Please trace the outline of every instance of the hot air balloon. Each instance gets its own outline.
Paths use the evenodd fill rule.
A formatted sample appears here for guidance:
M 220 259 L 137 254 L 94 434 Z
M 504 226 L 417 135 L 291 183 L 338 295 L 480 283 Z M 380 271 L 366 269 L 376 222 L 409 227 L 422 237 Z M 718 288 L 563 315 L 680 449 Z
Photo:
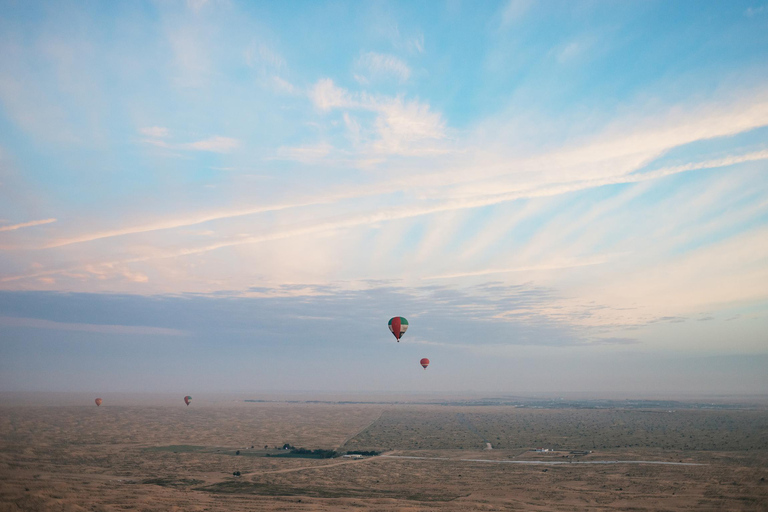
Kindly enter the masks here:
M 405 333 L 408 328 L 408 321 L 403 317 L 394 317 L 389 320 L 389 328 L 390 330 L 396 338 L 399 343 L 400 339 Z
M 97 398 L 96 397 L 95 402 L 97 406 L 97 407 L 101 405 L 103 401 L 102 398 Z
M 185 404 L 188 406 L 190 403 L 192 399 L 192 397 L 190 396 L 185 396 L 184 399 Z
M 428 358 L 422 358 L 420 361 L 421 366 L 426 370 L 430 362 Z

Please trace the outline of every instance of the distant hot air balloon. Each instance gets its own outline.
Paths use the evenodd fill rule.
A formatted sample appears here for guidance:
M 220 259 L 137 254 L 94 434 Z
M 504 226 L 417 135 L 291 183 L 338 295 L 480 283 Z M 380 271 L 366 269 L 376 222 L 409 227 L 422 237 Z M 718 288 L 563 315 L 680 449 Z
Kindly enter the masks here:
M 95 402 L 97 406 L 97 407 L 101 405 L 103 401 L 102 398 L 97 398 L 96 397 Z
M 403 317 L 394 317 L 389 320 L 389 328 L 399 343 L 401 337 L 404 335 L 408 328 L 408 321 Z
M 190 403 L 192 399 L 192 397 L 190 396 L 185 396 L 184 399 L 185 404 L 188 406 Z
M 420 361 L 421 366 L 426 370 L 430 362 L 428 358 L 422 358 Z

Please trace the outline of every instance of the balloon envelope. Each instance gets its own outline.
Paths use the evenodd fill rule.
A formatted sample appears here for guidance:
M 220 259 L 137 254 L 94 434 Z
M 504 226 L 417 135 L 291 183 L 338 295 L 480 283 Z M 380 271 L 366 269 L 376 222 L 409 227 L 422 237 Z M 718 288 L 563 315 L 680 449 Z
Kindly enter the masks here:
M 192 399 L 192 397 L 190 396 L 185 396 L 184 399 L 185 404 L 188 406 L 190 403 Z
M 425 358 L 422 358 L 420 361 L 421 366 L 425 369 L 427 368 L 430 362 L 429 359 Z
M 99 406 L 102 404 L 103 400 L 100 398 L 96 398 L 95 401 L 96 405 Z
M 388 326 L 390 330 L 399 343 L 400 338 L 404 335 L 408 328 L 408 321 L 403 317 L 394 317 L 389 320 Z

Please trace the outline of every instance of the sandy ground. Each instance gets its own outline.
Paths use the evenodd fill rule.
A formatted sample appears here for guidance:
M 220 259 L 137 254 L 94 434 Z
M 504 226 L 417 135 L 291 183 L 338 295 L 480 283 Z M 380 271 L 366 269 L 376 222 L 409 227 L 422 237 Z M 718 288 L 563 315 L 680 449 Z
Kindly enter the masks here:
M 768 510 L 768 417 L 766 411 L 690 412 L 683 416 L 592 412 L 530 411 L 511 408 L 459 408 L 420 406 L 283 404 L 201 401 L 187 408 L 182 404 L 101 405 L 0 406 L 0 511 L 32 510 L 77 511 L 360 510 Z M 281 458 L 273 456 L 284 443 L 314 449 L 358 449 L 363 446 L 384 450 L 388 456 L 358 460 Z M 556 452 L 532 453 L 526 437 L 514 434 L 515 426 L 544 443 L 560 440 Z M 571 451 L 604 444 L 604 439 L 612 446 L 575 456 Z M 722 445 L 728 450 L 684 448 L 696 445 Z M 627 463 L 623 461 L 675 462 L 671 465 Z M 485 438 L 494 441 L 494 450 L 485 450 Z

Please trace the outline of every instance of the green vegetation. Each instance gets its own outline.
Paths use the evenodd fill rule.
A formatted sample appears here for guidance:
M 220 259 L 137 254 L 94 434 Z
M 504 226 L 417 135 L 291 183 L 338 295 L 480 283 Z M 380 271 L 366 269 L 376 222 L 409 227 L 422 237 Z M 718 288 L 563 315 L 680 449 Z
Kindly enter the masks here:
M 442 494 L 403 490 L 404 491 L 374 490 L 367 488 L 339 488 L 317 487 L 294 486 L 270 483 L 252 482 L 240 480 L 232 480 L 207 486 L 195 488 L 194 490 L 220 494 L 250 494 L 266 496 L 301 496 L 325 498 L 376 498 L 403 499 L 415 501 L 430 502 L 450 501 L 460 497 L 455 494 Z
M 326 459 L 338 457 L 339 453 L 334 450 L 317 449 L 313 450 L 302 448 L 291 448 L 290 450 L 284 453 L 272 454 L 268 454 L 266 456 L 286 458 L 299 458 L 322 459 Z
M 154 452 L 191 453 L 205 453 L 230 456 L 259 457 L 292 458 L 323 459 L 327 459 L 339 457 L 344 452 L 336 452 L 335 450 L 298 448 L 287 443 L 281 448 L 258 450 L 236 450 L 213 446 L 176 445 L 153 447 L 145 449 L 145 451 Z M 357 453 L 370 456 L 379 454 L 379 452 L 369 451 L 351 451 L 350 454 Z
M 141 482 L 143 484 L 156 485 L 164 487 L 181 488 L 185 488 L 194 485 L 198 485 L 205 482 L 202 480 L 168 477 L 166 478 L 158 478 L 146 479 Z
M 146 451 L 155 452 L 163 452 L 184 453 L 197 452 L 209 449 L 205 446 L 187 445 L 170 445 L 168 446 L 162 446 L 146 448 Z

